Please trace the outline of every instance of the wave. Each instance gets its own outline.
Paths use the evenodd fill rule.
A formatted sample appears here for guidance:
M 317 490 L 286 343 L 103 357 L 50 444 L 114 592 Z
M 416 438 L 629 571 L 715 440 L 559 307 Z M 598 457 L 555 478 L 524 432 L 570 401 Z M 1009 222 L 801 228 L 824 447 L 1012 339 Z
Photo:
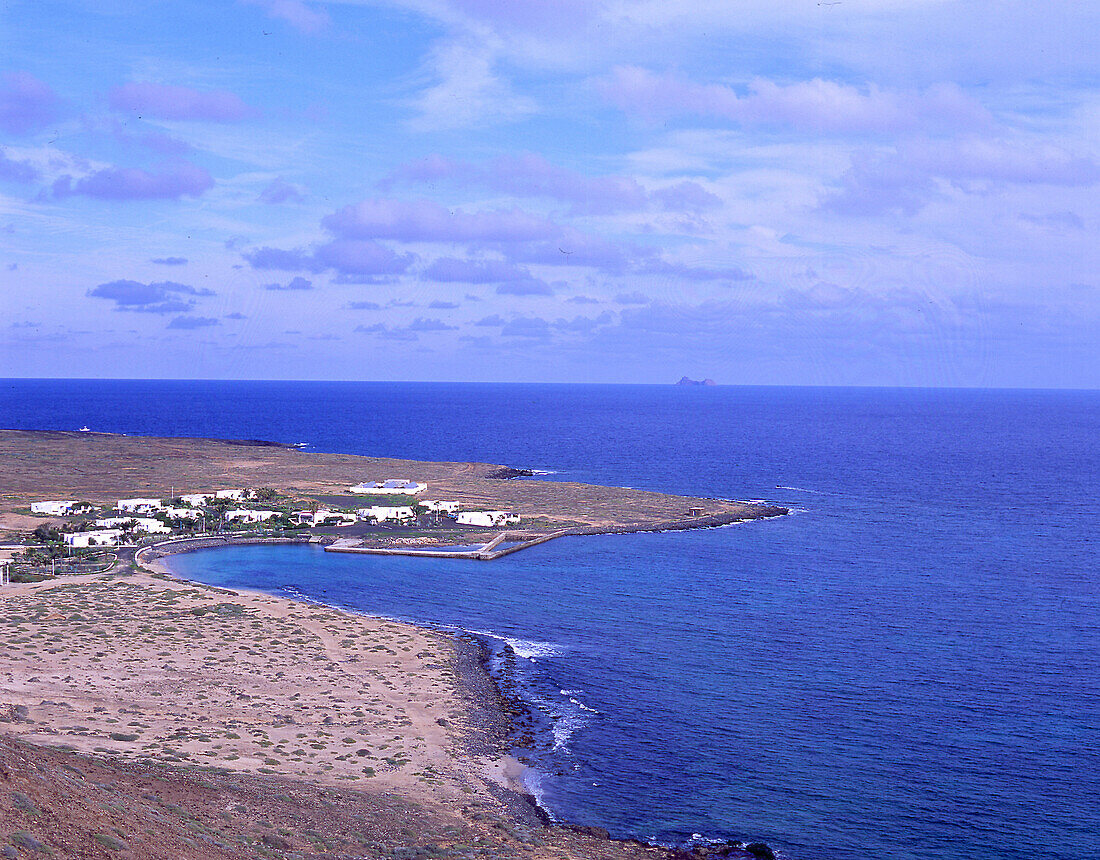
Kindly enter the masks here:
M 501 636 L 500 638 L 511 648 L 517 656 L 531 660 L 559 656 L 564 653 L 564 649 L 553 643 L 521 639 Z
M 835 495 L 832 493 L 793 486 L 777 485 L 776 488 L 785 490 L 809 493 L 820 495 Z

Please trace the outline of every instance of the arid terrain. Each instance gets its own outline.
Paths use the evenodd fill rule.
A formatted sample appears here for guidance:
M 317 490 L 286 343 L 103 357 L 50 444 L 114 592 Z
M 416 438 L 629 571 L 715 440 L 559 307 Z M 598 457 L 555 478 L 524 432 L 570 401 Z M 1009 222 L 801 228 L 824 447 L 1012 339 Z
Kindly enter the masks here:
M 66 497 L 100 504 L 131 496 L 167 496 L 222 488 L 265 487 L 300 496 L 346 495 L 347 486 L 363 481 L 397 477 L 426 482 L 429 488 L 422 496 L 518 512 L 524 528 L 548 530 L 564 527 L 652 527 L 688 516 L 690 508 L 699 508 L 705 515 L 734 514 L 748 518 L 762 515 L 766 506 L 575 483 L 532 480 L 500 480 L 487 477 L 503 468 L 494 464 L 425 462 L 302 451 L 268 444 L 199 439 L 134 437 L 96 433 L 0 430 L 0 529 L 27 529 L 42 521 L 19 513 L 33 501 Z
M 514 715 L 479 663 L 476 644 L 417 627 L 257 593 L 221 589 L 175 580 L 151 553 L 143 565 L 122 552 L 114 569 L 0 586 L 0 857 L 234 858 L 239 857 L 530 858 L 534 860 L 689 856 L 683 852 L 612 840 L 596 828 L 551 825 L 523 795 L 522 765 L 507 755 Z M 266 487 L 304 498 L 346 494 L 348 484 L 397 476 L 428 482 L 430 496 L 513 510 L 538 527 L 622 528 L 655 527 L 701 507 L 709 515 L 764 516 L 774 508 L 578 484 L 493 479 L 500 467 L 484 464 L 429 463 L 310 453 L 262 444 L 183 439 L 150 439 L 102 434 L 0 431 L 0 527 L 16 538 L 44 519 L 28 513 L 31 501 L 65 498 L 104 504 L 126 496 L 164 496 L 223 488 Z M 729 844 L 690 856 L 751 856 Z

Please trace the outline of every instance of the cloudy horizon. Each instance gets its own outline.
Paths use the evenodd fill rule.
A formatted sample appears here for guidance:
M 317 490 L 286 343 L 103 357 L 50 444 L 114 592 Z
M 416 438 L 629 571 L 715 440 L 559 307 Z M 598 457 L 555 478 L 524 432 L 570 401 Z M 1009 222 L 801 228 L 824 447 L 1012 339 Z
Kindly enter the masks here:
M 5 312 L 0 323 L 1 376 L 674 383 L 682 374 L 732 384 L 1100 388 L 1100 295 L 1097 264 L 1100 92 L 1095 70 L 1100 9 L 1084 4 L 964 3 L 953 0 L 853 0 L 791 3 L 628 0 L 507 3 L 500 0 L 242 0 L 236 3 L 10 3 L 0 12 L 7 50 L 0 72 L 0 265 Z

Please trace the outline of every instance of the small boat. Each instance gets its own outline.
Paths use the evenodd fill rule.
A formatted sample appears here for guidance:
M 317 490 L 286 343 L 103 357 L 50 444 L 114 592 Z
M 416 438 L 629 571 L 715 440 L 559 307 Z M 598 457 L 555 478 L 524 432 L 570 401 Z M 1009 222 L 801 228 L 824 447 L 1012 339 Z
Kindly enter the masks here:
M 78 432 L 91 432 L 89 427 L 85 426 L 82 426 L 79 430 Z

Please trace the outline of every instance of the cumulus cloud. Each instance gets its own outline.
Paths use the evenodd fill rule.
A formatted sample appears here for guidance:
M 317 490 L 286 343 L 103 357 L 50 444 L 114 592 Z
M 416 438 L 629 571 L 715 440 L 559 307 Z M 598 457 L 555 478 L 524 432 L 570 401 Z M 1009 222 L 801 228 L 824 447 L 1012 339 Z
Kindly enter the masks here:
M 368 326 L 358 325 L 353 331 L 372 335 L 385 339 L 403 341 L 418 341 L 420 334 L 433 333 L 457 330 L 456 326 L 447 324 L 438 319 L 418 317 L 406 326 L 396 326 L 392 327 L 382 323 L 376 323 Z
M 498 313 L 484 317 L 473 324 L 477 326 L 490 327 L 502 326 L 507 323 Z
M 357 276 L 397 275 L 405 272 L 416 259 L 414 254 L 398 254 L 388 248 L 370 240 L 350 239 L 339 239 L 316 248 L 315 258 L 322 266 L 334 269 L 340 274 Z
M 212 326 L 219 325 L 219 320 L 213 318 L 184 315 L 173 318 L 167 326 L 168 329 L 189 330 Z
M 63 175 L 54 182 L 52 189 L 57 198 L 79 195 L 112 200 L 177 199 L 183 196 L 197 197 L 215 185 L 212 176 L 205 169 L 186 161 L 175 161 L 165 165 L 155 173 L 138 168 L 105 168 L 75 180 L 69 175 Z
M 311 281 L 300 276 L 296 276 L 286 284 L 276 283 L 265 284 L 264 289 L 272 291 L 305 291 L 314 289 Z
M 354 239 L 337 239 L 311 249 L 280 249 L 266 246 L 244 252 L 243 256 L 253 269 L 298 272 L 304 271 L 316 274 L 331 268 L 336 272 L 340 282 L 374 282 L 378 278 L 390 277 L 404 273 L 417 259 L 415 253 L 399 254 L 388 248 L 370 240 Z
M 353 301 L 347 304 L 348 309 L 357 310 L 368 310 L 375 311 L 381 309 L 381 305 L 375 302 L 367 301 Z
M 302 249 L 283 249 L 264 246 L 244 252 L 243 256 L 253 269 L 262 270 L 291 271 L 307 271 L 315 273 L 322 271 L 324 267 L 313 257 L 312 253 Z
M 195 297 L 207 297 L 215 295 L 214 291 L 204 288 L 195 288 L 184 284 L 168 281 L 162 282 L 144 283 L 131 280 L 118 280 L 100 284 L 87 291 L 87 296 L 109 300 L 115 302 L 115 310 L 161 314 L 176 313 L 189 310 L 195 306 Z
M 431 302 L 428 306 L 429 309 L 444 310 L 458 309 L 459 305 L 458 303 L 439 300 L 436 300 Z
M 0 148 L 0 180 L 23 183 L 30 183 L 36 181 L 40 175 L 39 170 L 28 161 L 12 159 Z
M 217 122 L 236 122 L 257 113 L 235 94 L 218 90 L 203 92 L 186 87 L 143 82 L 131 82 L 112 89 L 109 95 L 109 103 L 114 110 L 167 120 L 195 120 Z
M 1073 187 L 1088 187 L 1100 182 L 1100 164 L 1093 158 L 1073 153 L 1054 145 L 1025 145 L 997 139 L 965 138 L 952 141 L 908 141 L 887 152 L 857 152 L 852 157 L 850 167 L 840 179 L 839 187 L 825 197 L 822 208 L 844 214 L 869 216 L 892 212 L 912 216 L 938 195 L 941 181 L 961 190 L 981 189 L 984 185 L 1039 185 Z
M 41 130 L 56 117 L 59 101 L 55 92 L 46 84 L 27 72 L 12 72 L 4 75 L 0 84 L 0 130 L 15 135 L 24 135 Z
M 409 331 L 420 332 L 428 332 L 456 330 L 456 326 L 447 324 L 436 318 L 426 318 L 418 317 L 407 327 Z
M 830 133 L 892 133 L 931 130 L 953 131 L 987 125 L 991 121 L 987 110 L 953 84 L 940 84 L 919 92 L 890 91 L 871 85 L 863 88 L 818 78 L 783 85 L 763 78 L 754 79 L 741 91 L 723 84 L 699 84 L 677 74 L 659 75 L 638 66 L 621 66 L 598 84 L 603 96 L 622 110 L 654 120 L 671 116 L 690 116 L 721 120 L 747 126 L 776 126 Z
M 188 263 L 188 259 L 183 257 L 169 256 L 171 257 L 155 258 L 151 260 L 154 264 L 170 266 L 180 266 Z
M 305 198 L 304 191 L 298 186 L 288 182 L 280 177 L 275 179 L 260 192 L 257 199 L 261 202 L 271 205 L 275 205 L 289 202 L 294 203 L 303 202 Z

